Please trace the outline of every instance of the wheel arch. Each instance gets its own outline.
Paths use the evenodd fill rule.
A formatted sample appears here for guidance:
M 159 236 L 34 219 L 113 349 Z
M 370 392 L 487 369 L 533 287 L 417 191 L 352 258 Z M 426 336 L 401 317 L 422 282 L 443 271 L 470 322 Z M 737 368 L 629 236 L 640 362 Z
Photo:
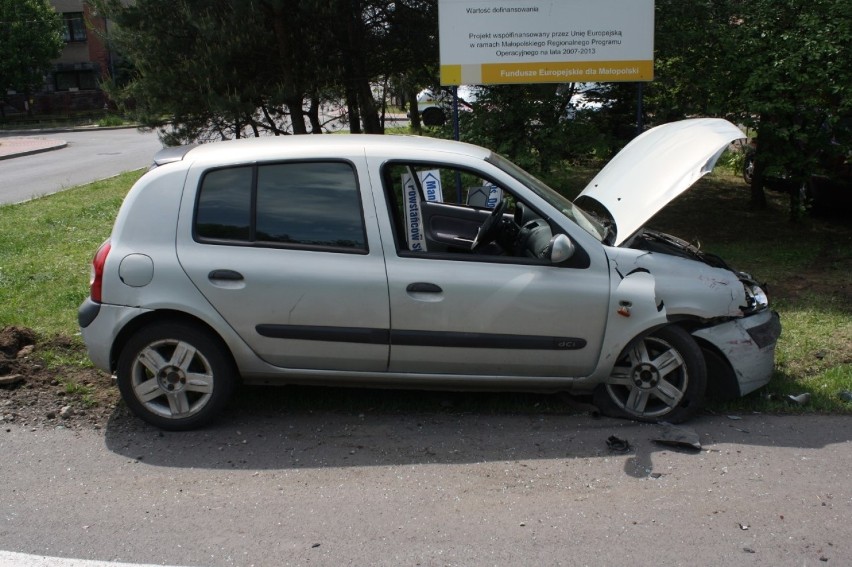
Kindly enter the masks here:
M 708 368 L 705 352 L 689 329 L 695 327 L 695 322 L 687 319 L 649 327 L 632 338 L 613 362 L 609 377 L 596 386 L 593 393 L 594 402 L 603 414 L 648 422 L 663 420 L 678 423 L 689 419 L 700 409 L 706 396 Z M 656 343 L 657 354 L 672 349 L 678 353 L 676 366 L 669 363 L 676 359 L 652 355 L 647 340 Z M 676 380 L 663 388 L 657 389 L 657 381 L 662 384 L 671 371 Z M 645 343 L 640 353 L 629 352 L 635 342 Z M 619 361 L 626 362 L 618 367 L 622 370 L 617 374 L 613 374 Z M 658 360 L 663 361 L 661 366 L 656 365 Z M 628 408 L 628 404 L 635 404 L 633 408 Z M 677 397 L 671 390 L 677 391 Z
M 692 335 L 702 352 L 707 369 L 707 389 L 706 394 L 708 399 L 717 400 L 731 400 L 741 396 L 740 386 L 733 368 L 727 358 L 715 345 L 700 337 Z
M 188 324 L 203 329 L 219 342 L 223 353 L 228 357 L 233 368 L 237 368 L 234 356 L 223 337 L 208 323 L 197 317 L 181 311 L 169 309 L 162 309 L 144 313 L 128 322 L 120 331 L 113 342 L 110 352 L 109 364 L 111 372 L 116 372 L 118 361 L 122 351 L 130 338 L 140 329 L 151 324 L 169 321 L 176 323 Z
M 718 347 L 709 341 L 694 333 L 707 326 L 698 319 L 690 317 L 685 317 L 672 323 L 678 325 L 688 332 L 701 350 L 705 362 L 707 373 L 706 398 L 714 400 L 730 400 L 740 397 L 741 393 L 739 383 L 735 371 L 725 355 Z

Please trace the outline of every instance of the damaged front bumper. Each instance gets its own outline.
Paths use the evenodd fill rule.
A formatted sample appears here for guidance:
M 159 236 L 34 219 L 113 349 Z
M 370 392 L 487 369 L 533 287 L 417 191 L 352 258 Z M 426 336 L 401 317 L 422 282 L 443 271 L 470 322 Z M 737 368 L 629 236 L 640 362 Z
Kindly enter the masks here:
M 692 335 L 709 343 L 727 360 L 738 388 L 737 395 L 745 395 L 767 384 L 774 374 L 774 351 L 782 330 L 778 313 L 767 309 L 759 313 L 695 331 Z

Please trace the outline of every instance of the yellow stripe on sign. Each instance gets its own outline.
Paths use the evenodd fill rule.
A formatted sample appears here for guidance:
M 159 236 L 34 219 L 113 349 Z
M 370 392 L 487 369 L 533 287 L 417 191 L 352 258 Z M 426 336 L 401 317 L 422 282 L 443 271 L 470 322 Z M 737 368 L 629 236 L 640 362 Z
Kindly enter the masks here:
M 462 84 L 511 84 L 534 83 L 645 81 L 653 81 L 653 60 L 636 61 L 555 62 L 527 63 L 505 63 L 483 64 L 481 68 L 481 81 L 472 81 L 465 77 L 460 65 L 449 65 L 441 67 L 441 77 L 443 85 Z
M 441 85 L 448 86 L 465 84 L 461 82 L 462 80 L 462 65 L 442 65 L 440 69 L 440 75 Z

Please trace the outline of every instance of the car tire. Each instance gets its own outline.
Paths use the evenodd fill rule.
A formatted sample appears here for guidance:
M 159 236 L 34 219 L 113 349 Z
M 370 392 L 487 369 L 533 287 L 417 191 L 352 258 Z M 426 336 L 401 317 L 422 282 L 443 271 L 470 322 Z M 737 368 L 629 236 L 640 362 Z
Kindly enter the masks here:
M 445 123 L 446 119 L 444 112 L 439 108 L 435 107 L 431 107 L 426 109 L 421 113 L 422 121 L 425 126 L 441 126 Z
M 669 326 L 634 340 L 620 354 L 609 378 L 595 390 L 594 402 L 605 415 L 630 418 L 638 421 L 679 423 L 690 419 L 701 407 L 705 396 L 707 380 L 706 364 L 701 351 L 694 339 L 681 327 Z
M 225 346 L 218 337 L 203 329 L 181 322 L 163 321 L 140 328 L 127 342 L 121 352 L 117 367 L 117 383 L 125 403 L 141 419 L 161 429 L 174 431 L 193 429 L 208 423 L 219 414 L 231 397 L 237 381 L 235 366 Z

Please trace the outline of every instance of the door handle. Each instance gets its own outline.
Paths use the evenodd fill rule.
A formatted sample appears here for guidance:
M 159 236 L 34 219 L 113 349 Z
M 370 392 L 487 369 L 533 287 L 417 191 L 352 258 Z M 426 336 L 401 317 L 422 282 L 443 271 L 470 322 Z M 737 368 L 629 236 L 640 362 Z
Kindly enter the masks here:
M 225 269 L 219 269 L 211 271 L 208 275 L 208 280 L 231 281 L 241 281 L 245 278 L 242 274 L 233 270 Z
M 416 282 L 408 285 L 406 289 L 408 292 L 431 293 L 442 293 L 443 291 L 441 287 L 437 285 L 432 283 L 422 282 Z

